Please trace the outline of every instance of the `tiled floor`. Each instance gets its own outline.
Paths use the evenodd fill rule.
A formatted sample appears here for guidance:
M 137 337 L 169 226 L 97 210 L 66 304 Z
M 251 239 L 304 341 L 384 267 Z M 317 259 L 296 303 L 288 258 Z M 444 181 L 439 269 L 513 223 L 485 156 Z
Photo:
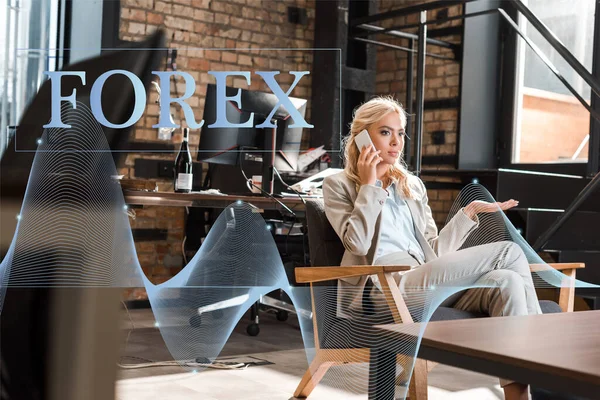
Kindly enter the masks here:
M 297 321 L 292 317 L 286 322 L 278 322 L 273 315 L 262 313 L 261 318 L 261 333 L 255 337 L 248 336 L 245 331 L 249 319 L 245 318 L 238 324 L 219 357 L 250 356 L 271 362 L 269 365 L 255 366 L 242 370 L 219 370 L 209 369 L 198 373 L 188 372 L 181 367 L 175 366 L 120 370 L 115 394 L 118 400 L 175 400 L 204 399 L 209 400 L 252 399 L 276 400 L 291 399 L 295 389 L 307 367 L 306 355 Z M 429 400 L 487 400 L 502 399 L 503 395 L 496 378 L 439 365 L 429 373 Z M 155 361 L 167 361 L 172 359 L 157 328 L 154 327 L 154 318 L 150 309 L 130 310 L 131 322 L 124 312 L 123 323 L 126 338 L 133 322 L 135 329 L 131 331 L 126 345 L 121 352 L 122 356 L 139 357 Z M 367 365 L 343 366 L 332 368 L 310 396 L 310 400 L 366 399 Z M 123 358 L 121 362 L 130 364 L 142 362 L 133 358 Z M 402 398 L 402 393 L 398 392 L 397 397 Z

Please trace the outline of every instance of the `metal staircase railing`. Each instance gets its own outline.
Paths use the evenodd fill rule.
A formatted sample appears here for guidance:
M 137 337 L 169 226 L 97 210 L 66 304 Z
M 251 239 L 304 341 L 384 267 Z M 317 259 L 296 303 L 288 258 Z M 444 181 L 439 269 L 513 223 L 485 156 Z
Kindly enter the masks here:
M 379 42 L 364 38 L 376 34 L 386 34 L 397 37 L 404 37 L 410 40 L 410 48 L 395 47 L 399 50 L 410 52 L 408 60 L 409 73 L 407 89 L 407 111 L 411 114 L 412 102 L 412 53 L 417 53 L 417 70 L 416 111 L 415 130 L 412 141 L 415 148 L 415 172 L 420 175 L 421 167 L 421 149 L 423 130 L 424 89 L 426 45 L 449 47 L 451 43 L 427 38 L 427 24 L 439 24 L 455 20 L 461 20 L 496 13 L 519 35 L 550 70 L 567 88 L 574 96 L 590 113 L 595 120 L 600 122 L 600 113 L 589 104 L 583 98 L 569 83 L 547 57 L 527 36 L 513 19 L 501 8 L 492 9 L 458 16 L 432 20 L 427 21 L 427 11 L 467 3 L 474 0 L 453 0 L 449 1 L 436 1 L 424 4 L 411 6 L 375 15 L 357 18 L 351 21 L 351 26 L 364 30 L 354 35 L 353 39 L 377 45 L 391 47 L 388 43 Z M 529 8 L 520 0 L 513 0 L 513 4 L 517 9 L 552 47 L 591 88 L 593 95 L 600 96 L 600 81 L 593 76 Z M 559 218 L 538 239 L 533 246 L 536 251 L 542 250 L 545 245 L 549 240 L 577 210 L 582 203 L 600 186 L 600 171 L 595 176 L 579 194 Z M 419 23 L 383 28 L 366 24 L 412 14 L 419 14 Z M 418 28 L 418 35 L 402 33 L 401 29 Z M 418 41 L 418 49 L 414 51 L 414 40 Z
M 579 61 L 545 25 L 521 0 L 513 0 L 514 5 L 518 10 L 537 30 L 551 45 L 578 74 L 591 88 L 597 95 L 600 95 L 600 83 Z

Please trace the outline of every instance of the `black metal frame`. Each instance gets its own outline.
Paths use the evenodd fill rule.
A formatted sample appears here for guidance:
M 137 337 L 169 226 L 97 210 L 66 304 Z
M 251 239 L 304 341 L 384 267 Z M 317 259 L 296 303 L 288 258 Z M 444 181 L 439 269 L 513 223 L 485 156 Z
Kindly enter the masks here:
M 358 18 L 352 21 L 350 25 L 365 31 L 351 36 L 354 40 L 404 51 L 409 54 L 407 61 L 408 72 L 406 108 L 408 114 L 413 116 L 413 108 L 412 89 L 414 84 L 413 67 L 413 53 L 417 58 L 417 75 L 414 132 L 412 130 L 411 123 L 407 124 L 407 134 L 411 138 L 410 143 L 405 152 L 405 161 L 409 164 L 412 160 L 412 152 L 414 152 L 414 163 L 413 167 L 415 174 L 420 175 L 422 162 L 423 120 L 424 101 L 425 65 L 427 56 L 453 61 L 457 61 L 460 53 L 460 46 L 449 42 L 427 37 L 427 25 L 444 23 L 452 20 L 465 18 L 465 16 L 453 17 L 427 21 L 427 10 L 442 8 L 465 3 L 472 0 L 454 0 L 450 1 L 438 1 L 391 11 L 371 16 Z M 408 15 L 419 12 L 419 23 L 408 27 L 418 27 L 418 34 L 414 34 L 397 31 L 397 27 L 385 28 L 369 25 L 368 22 Z M 410 44 L 409 48 L 363 38 L 375 34 L 385 34 L 389 36 L 408 39 Z M 426 44 L 451 49 L 454 54 L 452 58 L 426 52 Z M 415 39 L 417 43 L 417 50 L 414 49 Z
M 101 40 L 101 49 L 108 48 L 112 49 L 117 48 L 123 45 L 124 41 L 119 39 L 119 31 L 121 4 L 121 0 L 112 0 L 103 2 Z M 70 49 L 65 47 L 66 44 L 70 43 L 72 34 L 70 22 L 72 18 L 72 9 L 74 0 L 64 0 L 64 2 L 59 2 L 59 7 L 64 7 L 64 18 L 63 37 L 64 43 L 60 44 L 60 32 L 57 41 L 57 48 L 63 49 L 61 68 L 70 64 Z M 59 17 L 62 11 L 59 8 Z
M 538 31 L 567 62 L 590 86 L 593 92 L 600 96 L 600 82 L 594 81 L 595 77 L 590 73 L 587 70 L 554 35 L 548 29 L 525 5 L 521 0 L 515 0 L 513 3 L 520 13 L 524 15 L 532 26 L 534 26 Z
M 596 119 L 600 120 L 600 113 L 590 107 L 587 103 L 560 73 L 554 66 L 528 37 L 524 33 L 503 9 L 492 10 L 500 12 L 499 13 L 504 19 L 522 38 L 531 48 L 551 71 L 569 90 L 577 99 Z M 599 94 L 596 91 L 596 86 L 600 86 L 586 69 L 577 60 L 572 57 L 573 60 L 565 58 L 565 59 L 576 72 L 589 84 L 592 89 L 592 93 Z M 565 47 L 553 36 L 548 36 L 554 40 L 548 40 L 554 48 L 554 43 L 560 43 L 560 46 Z M 515 4 L 522 4 L 519 0 L 515 0 Z M 585 74 L 579 72 L 585 70 Z
M 394 37 L 412 40 L 418 40 L 420 35 L 410 33 L 402 32 L 392 28 L 388 29 L 368 24 L 361 24 L 356 27 L 365 31 L 357 34 L 353 36 L 353 39 L 368 42 L 379 45 L 385 46 L 387 44 L 366 39 L 364 39 L 364 36 L 369 36 L 375 34 L 386 34 Z M 454 52 L 455 56 L 452 58 L 447 57 L 436 54 L 428 53 L 427 56 L 449 60 L 458 61 L 457 56 L 460 50 L 460 46 L 456 44 L 445 41 L 427 37 L 425 41 L 429 44 L 450 49 Z M 401 48 L 400 50 L 411 52 L 417 52 L 416 50 L 408 48 Z
M 518 61 L 517 48 L 518 37 L 513 29 L 504 32 L 505 40 L 505 48 L 503 61 L 501 114 L 513 116 L 512 118 L 499 121 L 500 127 L 498 158 L 498 168 L 504 168 L 569 174 L 592 177 L 600 170 L 600 108 L 599 93 L 594 90 L 600 88 L 600 15 L 600 1 L 596 0 L 596 8 L 594 34 L 595 40 L 593 53 L 593 70 L 591 75 L 572 55 L 563 57 L 579 75 L 584 78 L 591 88 L 591 106 L 584 102 L 578 94 L 574 95 L 590 113 L 590 136 L 588 158 L 588 162 L 548 163 L 539 164 L 527 163 L 512 163 L 512 151 L 515 138 L 513 130 L 514 124 L 516 89 L 516 66 Z M 535 21 L 528 20 L 536 28 L 540 26 L 546 32 L 550 31 L 519 0 L 506 2 L 505 13 L 513 15 L 513 21 L 519 12 Z M 571 54 L 554 35 L 550 34 L 547 40 L 561 55 L 565 52 Z M 573 94 L 574 90 L 561 76 L 557 76 Z M 591 83 L 586 80 L 590 79 Z
M 432 20 L 427 20 L 426 11 L 439 8 L 446 8 L 454 5 L 467 3 L 474 0 L 454 0 L 450 1 L 436 1 L 422 5 L 411 6 L 367 17 L 363 17 L 353 20 L 350 24 L 365 31 L 351 36 L 354 40 L 404 51 L 410 54 L 417 54 L 417 82 L 416 101 L 414 114 L 412 108 L 413 104 L 412 91 L 414 84 L 414 78 L 412 68 L 413 61 L 412 57 L 408 57 L 408 63 L 407 96 L 406 103 L 408 115 L 416 115 L 414 122 L 414 133 L 409 123 L 406 130 L 411 140 L 409 146 L 405 151 L 405 161 L 412 166 L 415 174 L 420 175 L 422 163 L 423 113 L 425 107 L 424 94 L 425 64 L 425 57 L 429 56 L 458 62 L 462 48 L 456 44 L 440 40 L 428 38 L 427 33 L 427 26 L 441 24 L 451 21 L 464 19 L 489 14 L 498 10 L 493 10 L 468 14 L 464 13 L 458 16 Z M 399 26 L 400 27 L 383 28 L 367 24 L 368 22 L 408 15 L 420 12 L 419 23 Z M 410 48 L 399 46 L 364 38 L 362 36 L 376 35 L 385 34 L 389 36 L 408 39 L 410 43 Z M 452 49 L 454 53 L 453 58 L 425 52 L 426 44 Z M 418 35 L 398 31 L 398 29 L 405 29 L 418 27 Z M 415 39 L 417 43 L 417 50 L 413 49 Z M 457 158 L 454 158 L 454 164 L 457 165 Z M 412 155 L 414 151 L 414 162 Z
M 588 160 L 586 174 L 587 176 L 591 176 L 600 171 L 600 122 L 591 116 L 590 117 L 590 134 Z M 594 24 L 594 37 L 593 54 L 592 75 L 600 81 L 600 0 L 596 0 L 596 4 Z M 596 96 L 591 96 L 591 108 L 600 113 L 600 99 Z
M 421 11 L 419 17 L 418 35 L 419 39 L 417 44 L 418 48 L 417 53 L 417 75 L 416 98 L 416 103 L 415 105 L 418 116 L 415 120 L 414 148 L 415 160 L 414 164 L 415 174 L 420 175 L 421 171 L 422 153 L 423 121 L 424 100 L 425 88 L 424 90 L 425 73 L 427 34 L 426 11 Z
M 456 5 L 463 4 L 473 0 L 439 0 L 423 4 L 419 4 L 398 9 L 378 14 L 354 19 L 350 21 L 350 26 L 355 26 L 367 23 L 377 22 L 382 20 L 419 13 L 425 11 L 450 7 Z
M 66 29 L 66 25 L 63 19 L 63 15 L 66 11 L 66 6 L 64 1 L 58 1 L 57 20 L 57 28 L 56 36 L 54 39 L 54 48 L 57 49 L 54 67 L 55 70 L 59 70 L 62 69 L 63 58 L 64 56 L 62 52 L 64 48 L 64 43 L 62 43 L 61 39 L 65 33 Z
M 535 251 L 541 251 L 551 238 L 580 207 L 596 189 L 600 188 L 600 173 L 599 171 L 589 184 L 585 186 L 583 190 L 578 194 L 570 205 L 548 229 L 548 230 L 541 235 L 532 246 Z
M 65 0 L 63 4 L 64 4 L 64 17 L 63 24 L 64 22 L 63 33 L 63 43 L 60 44 L 60 49 L 62 49 L 62 68 L 70 64 L 70 47 L 69 45 L 71 41 L 72 31 L 71 27 L 72 13 L 72 4 L 73 0 Z
M 413 96 L 414 76 L 414 61 L 415 39 L 410 39 L 410 49 L 414 51 L 407 54 L 407 74 L 406 97 L 405 109 L 409 118 L 405 130 L 407 136 L 409 140 L 405 142 L 404 158 L 407 165 L 412 165 L 412 152 L 414 148 L 412 137 L 413 136 L 412 121 Z
M 104 1 L 103 6 L 102 27 L 101 48 L 116 48 L 123 44 L 119 37 L 119 30 L 120 20 L 121 4 L 121 0 L 112 0 L 110 1 Z
M 426 25 L 433 25 L 440 24 L 457 20 L 461 20 L 466 18 L 479 16 L 488 14 L 497 10 L 489 10 L 487 11 L 476 12 L 469 14 L 464 14 L 459 16 L 449 17 L 441 19 L 437 19 L 427 20 L 425 22 Z M 361 36 L 366 36 L 376 34 L 388 34 L 393 31 L 397 32 L 400 30 L 407 29 L 418 28 L 421 23 L 418 23 L 401 25 L 388 28 L 377 31 L 374 31 L 366 33 L 362 33 Z

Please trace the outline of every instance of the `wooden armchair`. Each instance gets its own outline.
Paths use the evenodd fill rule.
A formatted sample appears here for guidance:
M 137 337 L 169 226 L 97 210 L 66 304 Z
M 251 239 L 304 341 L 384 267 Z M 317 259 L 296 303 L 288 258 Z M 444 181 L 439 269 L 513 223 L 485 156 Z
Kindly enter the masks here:
M 311 260 L 312 267 L 301 267 L 295 269 L 296 283 L 310 283 L 315 341 L 315 356 L 293 395 L 298 398 L 307 398 L 330 367 L 341 364 L 360 363 L 370 363 L 371 347 L 368 338 L 352 338 L 354 331 L 352 321 L 335 317 L 337 279 L 367 275 L 377 275 L 386 295 L 386 299 L 390 312 L 387 317 L 370 319 L 379 323 L 413 323 L 412 317 L 393 278 L 392 273 L 411 269 L 407 266 L 339 266 L 344 249 L 338 237 L 329 224 L 325 216 L 322 200 L 312 200 L 307 203 L 307 219 Z M 544 313 L 567 311 L 573 311 L 574 301 L 574 281 L 576 269 L 584 268 L 584 264 L 578 263 L 548 264 L 554 268 L 563 272 L 568 282 L 561 288 L 558 305 L 551 301 L 540 301 L 540 305 Z M 435 364 L 424 360 L 416 360 L 409 387 L 409 398 L 419 400 L 427 400 L 427 373 Z M 430 320 L 443 320 L 480 317 L 482 316 L 446 307 L 439 307 Z M 329 294 L 327 304 L 318 304 L 315 294 L 322 285 L 328 285 Z M 413 360 L 398 354 L 398 363 L 409 368 Z M 531 264 L 531 271 L 536 272 L 545 269 L 543 264 Z M 376 379 L 371 370 L 369 380 Z

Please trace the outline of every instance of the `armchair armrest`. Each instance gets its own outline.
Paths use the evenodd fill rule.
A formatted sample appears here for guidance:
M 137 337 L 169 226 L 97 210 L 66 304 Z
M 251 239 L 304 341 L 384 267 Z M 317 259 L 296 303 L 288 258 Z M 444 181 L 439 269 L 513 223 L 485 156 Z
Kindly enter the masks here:
M 537 272 L 541 271 L 546 270 L 545 265 L 549 266 L 555 269 L 555 270 L 562 271 L 576 269 L 580 269 L 585 268 L 585 263 L 551 263 L 549 264 L 530 264 L 530 268 L 531 272 Z
M 565 275 L 560 288 L 559 299 L 558 303 L 563 312 L 572 312 L 574 309 L 575 281 L 576 275 L 576 270 L 579 269 L 585 268 L 585 263 L 552 263 L 550 264 L 530 264 L 530 268 L 531 272 L 537 272 L 547 270 L 546 265 L 550 266 L 556 270 L 560 271 Z
M 382 266 L 362 265 L 364 266 L 311 267 L 301 267 L 295 268 L 296 281 L 299 283 L 311 283 L 366 275 L 371 275 L 383 273 L 389 273 L 410 270 L 411 266 Z
M 377 274 L 383 289 L 386 300 L 396 323 L 413 323 L 412 318 L 407 307 L 393 278 L 392 273 L 411 270 L 410 266 L 401 265 L 395 266 L 385 266 L 359 265 L 361 266 L 325 267 L 299 267 L 294 269 L 297 283 L 313 283 L 323 281 L 367 275 L 373 275 Z

